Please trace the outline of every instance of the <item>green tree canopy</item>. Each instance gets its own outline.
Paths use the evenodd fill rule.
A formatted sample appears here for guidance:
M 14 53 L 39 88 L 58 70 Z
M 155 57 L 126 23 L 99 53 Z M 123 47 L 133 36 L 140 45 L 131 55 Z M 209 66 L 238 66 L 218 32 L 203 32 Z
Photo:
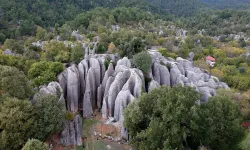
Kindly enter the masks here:
M 64 69 L 64 65 L 62 63 L 56 62 L 52 62 L 40 61 L 42 62 L 33 63 L 28 72 L 28 77 L 33 80 L 35 86 L 38 86 L 49 83 L 49 82 L 57 80 L 56 79 L 58 74 L 62 72 Z
M 29 139 L 31 140 L 28 140 L 22 149 L 23 150 L 49 150 L 49 146 L 46 144 L 38 140 L 34 139 Z
M 193 88 L 177 86 L 172 88 L 166 87 L 162 87 L 151 92 L 143 95 L 129 104 L 125 111 L 125 126 L 128 130 L 131 137 L 133 137 L 131 142 L 136 148 L 145 150 L 147 149 L 151 150 L 158 149 L 196 149 L 201 145 L 217 150 L 224 150 L 236 147 L 244 136 L 243 130 L 241 126 L 241 113 L 238 105 L 234 104 L 230 98 L 221 96 L 217 96 L 210 99 L 207 103 L 198 105 L 196 102 L 200 97 L 198 93 Z
M 31 95 L 31 87 L 27 78 L 25 74 L 21 71 L 14 67 L 4 66 L 0 65 L 0 97 L 2 94 L 6 94 L 12 97 L 15 97 L 21 99 L 29 98 Z
M 70 53 L 68 49 L 68 48 L 65 47 L 64 43 L 56 41 L 50 41 L 50 43 L 48 43 L 45 47 L 45 51 L 42 55 L 45 60 L 50 61 L 67 62 L 68 62 L 70 57 Z
M 152 63 L 152 59 L 150 55 L 149 56 L 148 52 L 142 51 L 144 52 L 141 52 L 133 56 L 132 62 L 136 65 L 137 68 L 141 70 L 145 73 L 147 73 L 150 69 Z
M 76 46 L 72 48 L 71 53 L 71 61 L 77 63 L 78 63 L 84 59 L 85 52 L 82 46 L 82 44 L 78 43 L 80 44 L 76 44 Z
M 0 105 L 0 128 L 2 131 L 0 134 L 0 149 L 9 150 L 20 150 L 25 143 L 34 133 L 34 123 L 36 119 L 33 112 L 33 108 L 31 102 L 30 102 L 26 100 L 19 100 L 15 98 L 7 98 L 3 100 L 3 101 Z
M 36 126 L 34 127 L 36 130 L 35 138 L 43 141 L 47 139 L 49 137 L 54 133 L 58 133 L 59 132 L 63 129 L 64 125 L 65 117 L 65 104 L 66 103 L 62 102 L 57 101 L 60 99 L 56 96 L 52 95 L 40 95 L 37 99 L 34 105 L 34 108 L 36 120 Z
M 133 138 L 132 143 L 136 148 L 141 149 L 183 149 L 188 146 L 187 143 L 187 138 L 190 134 L 190 128 L 189 130 L 191 115 L 192 117 L 192 109 L 196 106 L 196 102 L 199 98 L 199 94 L 191 87 L 182 87 L 178 86 L 171 89 L 170 87 L 163 87 L 154 90 L 148 94 L 144 94 L 136 100 L 129 104 L 125 111 L 125 124 L 130 134 Z
M 228 96 L 222 95 L 224 96 L 218 96 L 210 98 L 208 102 L 193 110 L 193 114 L 192 118 L 191 125 L 192 132 L 191 132 L 193 139 L 196 143 L 200 143 L 213 149 L 214 150 L 226 150 L 230 149 L 235 146 L 241 141 L 244 136 L 243 129 L 241 125 L 242 117 L 239 106 L 234 103 L 232 99 Z

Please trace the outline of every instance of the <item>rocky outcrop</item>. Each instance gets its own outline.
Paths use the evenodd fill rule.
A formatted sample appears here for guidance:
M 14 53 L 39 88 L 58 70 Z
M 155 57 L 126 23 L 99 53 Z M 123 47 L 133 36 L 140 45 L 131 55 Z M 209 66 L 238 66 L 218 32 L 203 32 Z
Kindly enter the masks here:
M 80 116 L 78 114 L 74 119 L 73 121 L 66 121 L 64 129 L 61 133 L 61 138 L 60 140 L 63 145 L 67 146 L 74 145 L 78 145 L 78 146 L 82 145 L 82 120 Z
M 149 52 L 152 57 L 151 71 L 146 75 L 147 85 L 145 84 L 144 75 L 139 69 L 131 68 L 131 63 L 129 59 L 125 57 L 122 59 L 118 60 L 116 55 L 102 54 L 100 55 L 88 53 L 84 60 L 77 65 L 72 65 L 63 71 L 58 77 L 59 83 L 53 82 L 46 86 L 41 87 L 39 94 L 45 93 L 48 94 L 56 94 L 60 97 L 60 101 L 65 101 L 66 107 L 68 111 L 74 113 L 81 111 L 84 118 L 89 118 L 94 116 L 94 109 L 99 109 L 102 113 L 102 117 L 105 119 L 109 117 L 113 118 L 121 128 L 121 135 L 125 140 L 129 140 L 128 132 L 123 123 L 124 119 L 124 110 L 130 102 L 142 95 L 142 91 L 152 92 L 150 91 L 161 86 L 168 86 L 172 87 L 178 85 L 194 87 L 198 91 L 204 95 L 199 102 L 207 102 L 210 96 L 215 96 L 218 88 L 229 88 L 226 83 L 220 82 L 218 78 L 210 75 L 205 71 L 194 66 L 192 61 L 194 57 L 194 53 L 190 53 L 188 60 L 179 57 L 175 60 L 171 58 L 166 58 L 156 51 Z M 69 120 L 65 123 L 65 127 L 61 135 L 61 142 L 65 145 L 81 145 L 81 140 L 82 122 L 81 118 L 78 114 L 73 120 Z M 107 67 L 107 60 L 111 60 Z M 114 64 L 118 64 L 115 67 Z
M 67 69 L 68 73 L 67 80 L 67 110 L 71 111 L 72 112 L 78 112 L 79 99 L 80 93 L 80 89 L 79 74 L 78 70 L 75 65 L 73 65 Z

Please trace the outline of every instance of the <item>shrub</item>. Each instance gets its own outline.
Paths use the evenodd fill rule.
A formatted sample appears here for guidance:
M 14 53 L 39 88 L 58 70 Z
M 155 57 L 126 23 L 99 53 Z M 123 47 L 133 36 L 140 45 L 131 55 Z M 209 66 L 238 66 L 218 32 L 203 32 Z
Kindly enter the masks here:
M 40 95 L 36 100 L 34 106 L 34 110 L 35 114 L 34 115 L 36 118 L 36 124 L 34 127 L 34 128 L 36 131 L 35 138 L 43 141 L 47 139 L 49 137 L 54 133 L 58 133 L 58 132 L 62 131 L 63 127 L 64 127 L 65 115 L 65 102 L 59 102 L 59 98 L 57 96 L 53 95 Z
M 15 97 L 21 99 L 29 98 L 30 97 L 32 93 L 31 91 L 31 87 L 25 74 L 21 71 L 14 67 L 4 66 L 0 65 L 0 89 L 2 92 L 0 93 L 6 94 L 7 94 L 12 97 Z M 1 94 L 0 95 L 1 97 Z
M 136 65 L 136 67 L 140 69 L 141 70 L 143 71 L 141 72 L 147 73 L 150 69 L 152 63 L 152 59 L 150 55 L 146 52 L 142 51 L 144 52 L 141 52 L 133 56 L 132 62 Z
M 56 62 L 50 62 L 40 61 L 42 62 L 38 62 L 31 65 L 31 67 L 28 72 L 28 77 L 34 81 L 34 86 L 38 86 L 46 84 L 52 81 L 56 80 L 58 74 L 62 72 L 64 69 L 64 65 L 62 63 Z
M 46 144 L 40 141 L 35 139 L 30 139 L 32 140 L 28 140 L 22 149 L 23 150 L 49 150 L 49 146 Z

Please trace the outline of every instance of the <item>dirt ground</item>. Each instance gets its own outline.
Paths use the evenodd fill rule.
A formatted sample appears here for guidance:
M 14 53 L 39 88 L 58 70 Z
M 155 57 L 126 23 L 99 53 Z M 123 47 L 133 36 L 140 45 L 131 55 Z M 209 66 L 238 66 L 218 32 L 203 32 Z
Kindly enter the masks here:
M 85 146 L 75 147 L 76 146 L 64 147 L 64 146 L 60 144 L 59 134 L 55 134 L 49 139 L 45 142 L 49 145 L 53 144 L 53 150 L 127 150 L 131 149 L 131 147 L 128 143 L 116 142 L 107 139 L 106 136 L 111 136 L 115 138 L 120 137 L 121 133 L 121 129 L 120 128 L 113 125 L 110 125 L 104 124 L 105 120 L 103 120 L 100 112 L 96 110 L 94 114 L 94 118 L 87 119 L 83 119 L 83 145 Z M 101 137 L 99 136 L 95 136 L 94 133 L 101 133 Z

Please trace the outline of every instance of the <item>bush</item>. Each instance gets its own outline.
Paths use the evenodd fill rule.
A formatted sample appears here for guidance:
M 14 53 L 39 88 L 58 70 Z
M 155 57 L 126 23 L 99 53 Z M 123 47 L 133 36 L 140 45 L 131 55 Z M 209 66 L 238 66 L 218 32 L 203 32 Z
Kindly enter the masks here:
M 136 67 L 140 69 L 141 70 L 143 71 L 141 72 L 147 73 L 150 69 L 152 63 L 152 59 L 150 55 L 146 52 L 142 51 L 144 52 L 141 52 L 133 56 L 132 62 L 136 65 Z
M 30 139 L 32 140 L 28 140 L 22 149 L 23 150 L 49 150 L 49 146 L 46 144 L 40 141 L 35 139 Z
M 26 100 L 20 100 L 13 98 L 8 98 L 4 99 L 0 106 L 0 127 L 1 131 L 0 138 L 0 149 L 3 150 L 20 150 L 27 140 L 32 137 L 35 133 L 34 128 L 34 124 L 35 120 L 36 120 L 31 102 Z
M 33 63 L 28 72 L 28 76 L 29 78 L 34 80 L 34 86 L 38 86 L 43 85 L 56 80 L 58 74 L 62 72 L 64 69 L 64 65 L 62 63 L 56 62 L 50 62 L 40 61 L 42 62 Z
M 85 54 L 85 50 L 84 52 L 83 48 L 81 44 L 77 44 L 76 46 L 72 48 L 71 53 L 71 58 L 70 58 L 72 62 L 77 63 L 78 63 L 83 60 Z
M 3 44 L 5 42 L 6 36 L 2 33 L 0 33 L 0 44 Z
M 211 97 L 207 103 L 203 104 L 196 108 L 192 109 L 194 111 L 193 113 L 191 125 L 191 134 L 195 143 L 199 144 L 201 143 L 204 145 L 208 146 L 212 149 L 225 150 L 231 149 L 233 147 L 237 146 L 242 139 L 244 132 L 243 128 L 241 125 L 242 121 L 242 117 L 239 106 L 233 102 L 231 98 L 227 96 L 220 96 Z
M 64 125 L 65 117 L 65 111 L 66 107 L 65 106 L 65 102 L 59 102 L 58 103 L 59 99 L 57 96 L 53 95 L 42 95 L 38 97 L 34 105 L 34 109 L 35 113 L 34 115 L 36 118 L 36 124 L 34 128 L 36 131 L 35 138 L 43 141 L 47 139 L 49 137 L 54 133 L 58 133 L 59 132 L 63 129 Z
M 163 55 L 162 56 L 166 57 L 170 57 L 175 59 L 179 56 L 174 53 L 170 52 L 168 52 L 166 48 L 161 48 L 157 51 L 159 52 Z
M 2 94 L 6 94 L 12 97 L 15 97 L 21 99 L 29 98 L 30 97 L 32 93 L 31 91 L 31 87 L 27 78 L 25 74 L 21 71 L 14 67 L 4 66 L 0 65 L 0 97 Z
M 70 57 L 70 53 L 67 47 L 65 47 L 64 43 L 56 41 L 52 41 L 46 45 L 45 46 L 45 52 L 42 54 L 43 58 L 44 59 L 48 61 L 66 62 L 68 62 Z
M 184 149 L 187 145 L 185 144 L 190 132 L 189 127 L 191 119 L 191 110 L 195 105 L 197 99 L 199 99 L 199 94 L 195 90 L 190 87 L 182 87 L 179 86 L 171 88 L 167 87 L 163 87 L 155 89 L 148 94 L 144 94 L 136 100 L 129 104 L 125 111 L 125 127 L 128 129 L 129 133 L 133 138 L 131 142 L 135 148 L 140 149 Z

